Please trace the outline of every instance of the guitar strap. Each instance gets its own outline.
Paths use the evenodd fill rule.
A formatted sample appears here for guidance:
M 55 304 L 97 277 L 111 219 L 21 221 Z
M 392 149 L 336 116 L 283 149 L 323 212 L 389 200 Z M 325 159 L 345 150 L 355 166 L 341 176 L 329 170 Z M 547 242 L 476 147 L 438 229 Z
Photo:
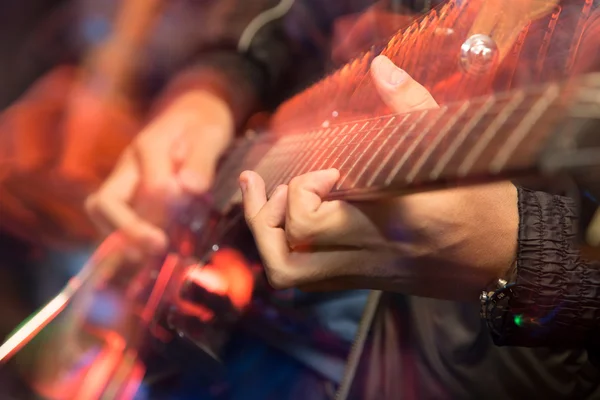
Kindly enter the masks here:
M 341 384 L 336 395 L 336 400 L 348 400 L 357 370 L 359 366 L 365 345 L 373 324 L 374 319 L 377 312 L 380 307 L 382 295 L 382 291 L 371 291 L 368 296 L 365 308 L 359 324 L 358 330 L 348 358 Z
M 405 400 L 417 400 L 417 379 L 414 366 L 413 351 L 410 347 L 406 328 L 409 322 L 407 316 L 409 314 L 404 296 L 395 294 L 372 291 L 369 297 L 357 335 L 348 360 L 343 380 L 337 393 L 336 400 L 384 400 L 395 399 L 400 397 Z

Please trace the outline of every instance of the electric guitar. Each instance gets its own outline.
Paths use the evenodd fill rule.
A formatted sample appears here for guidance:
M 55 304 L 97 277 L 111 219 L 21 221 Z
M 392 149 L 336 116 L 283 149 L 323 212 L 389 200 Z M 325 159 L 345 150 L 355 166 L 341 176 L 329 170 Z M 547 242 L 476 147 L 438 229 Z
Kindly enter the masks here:
M 224 249 L 236 248 L 252 262 L 258 260 L 242 218 L 238 176 L 245 169 L 255 170 L 265 179 L 268 195 L 277 187 L 304 173 L 329 168 L 337 168 L 342 176 L 328 198 L 356 201 L 373 201 L 380 198 L 467 184 L 530 177 L 556 182 L 565 177 L 585 186 L 593 196 L 598 194 L 595 177 L 600 171 L 600 74 L 584 74 L 572 79 L 548 80 L 535 78 L 537 85 L 514 85 L 514 53 L 523 47 L 530 20 L 521 17 L 506 29 L 514 33 L 498 41 L 469 42 L 478 32 L 471 31 L 485 2 L 449 2 L 395 36 L 385 47 L 372 50 L 284 104 L 275 115 L 267 132 L 249 132 L 234 144 L 222 161 L 211 195 L 197 200 L 178 216 L 171 231 L 172 253 L 133 274 L 136 285 L 148 289 L 136 292 L 130 317 L 148 330 L 124 329 L 117 334 L 126 349 L 142 350 L 144 340 L 138 339 L 150 332 L 163 343 L 173 342 L 175 337 L 217 360 L 222 343 L 236 324 L 251 315 L 254 323 L 245 325 L 249 330 L 259 325 L 262 335 L 275 331 L 284 335 L 290 333 L 277 322 L 294 320 L 294 310 L 280 310 L 280 320 L 271 316 L 273 298 L 258 278 L 254 300 L 243 315 L 226 300 L 198 285 L 190 276 L 203 265 L 214 263 Z M 385 112 L 370 83 L 368 71 L 370 60 L 377 54 L 387 55 L 430 89 L 436 98 L 445 100 L 441 108 L 400 115 Z M 355 347 L 359 352 L 379 298 L 379 293 L 374 291 L 368 302 Z M 123 394 L 133 372 L 117 378 L 115 371 L 94 384 L 100 394 L 113 389 L 116 378 Z M 90 273 L 106 286 L 106 282 L 123 282 L 113 259 L 108 267 L 96 268 Z M 198 307 L 219 310 L 218 317 L 206 320 L 199 317 Z M 353 350 L 340 399 L 355 366 L 356 358 Z M 307 342 L 327 348 L 330 342 L 307 336 Z M 515 89 L 497 91 L 498 77 L 508 71 L 501 84 Z M 434 85 L 444 77 L 454 84 L 443 86 Z M 352 118 L 359 111 L 371 117 Z M 330 105 L 322 106 L 321 99 L 330 99 Z M 99 279 L 100 271 L 112 271 Z M 294 326 L 303 327 L 301 319 Z

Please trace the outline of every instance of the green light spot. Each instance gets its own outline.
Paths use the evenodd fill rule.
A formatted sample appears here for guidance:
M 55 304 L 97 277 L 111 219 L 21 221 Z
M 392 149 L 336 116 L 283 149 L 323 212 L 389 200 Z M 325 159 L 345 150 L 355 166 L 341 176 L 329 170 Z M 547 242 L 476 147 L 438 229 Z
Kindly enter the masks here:
M 521 327 L 523 324 L 523 319 L 522 315 L 516 315 L 514 318 L 514 323 L 519 327 Z

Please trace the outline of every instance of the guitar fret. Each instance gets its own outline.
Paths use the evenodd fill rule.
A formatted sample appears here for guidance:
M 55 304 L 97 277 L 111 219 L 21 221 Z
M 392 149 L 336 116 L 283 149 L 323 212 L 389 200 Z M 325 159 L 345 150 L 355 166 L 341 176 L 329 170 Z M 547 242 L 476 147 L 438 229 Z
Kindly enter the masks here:
M 460 122 L 463 118 L 468 120 L 472 118 L 469 114 L 465 115 L 471 104 L 469 101 L 466 101 L 460 109 L 457 115 L 453 116 L 448 123 L 447 128 L 438 133 L 434 133 L 435 136 L 432 142 L 428 143 L 427 147 L 418 159 L 406 177 L 406 182 L 412 182 L 417 174 L 421 169 L 424 164 L 428 161 L 445 138 L 458 126 L 460 130 Z M 396 176 L 390 176 L 387 182 L 390 182 Z
M 512 95 L 509 102 L 501 113 L 499 113 L 489 127 L 484 131 L 479 140 L 465 158 L 459 167 L 457 172 L 459 177 L 463 177 L 466 176 L 489 143 L 490 143 L 509 115 L 516 110 L 519 105 L 524 100 L 525 96 L 522 91 L 518 91 L 516 95 Z
M 312 147 L 305 158 L 300 164 L 298 168 L 293 172 L 291 178 L 302 175 L 306 173 L 311 171 L 311 166 L 314 164 L 318 157 L 317 150 L 320 148 L 326 148 L 331 144 L 331 140 L 335 135 L 335 131 L 339 128 L 337 127 L 332 130 L 328 130 L 325 135 L 319 138 L 317 142 Z
M 373 148 L 378 138 L 383 135 L 386 129 L 395 121 L 396 117 L 391 117 L 383 127 L 367 137 L 365 139 L 366 148 L 356 159 L 351 167 L 349 172 L 341 179 L 339 181 L 336 187 L 336 190 L 340 190 L 343 186 L 345 182 L 350 182 L 350 186 L 354 187 L 358 180 L 361 176 L 364 169 L 356 171 L 355 167 L 368 153 L 371 148 Z M 390 134 L 385 136 L 389 138 Z
M 254 169 L 256 173 L 262 177 L 265 183 L 265 189 L 267 193 L 270 193 L 272 187 L 274 182 L 276 182 L 276 179 L 273 179 L 273 169 L 272 167 L 276 161 L 272 158 L 266 156 L 255 169 Z
M 554 9 L 548 25 L 545 31 L 544 38 L 540 47 L 536 58 L 535 71 L 536 80 L 539 81 L 542 77 L 542 75 L 550 46 L 556 28 L 558 24 L 559 19 L 562 12 L 562 7 L 558 4 Z
M 353 134 L 354 130 L 358 127 L 358 124 L 354 124 L 348 132 L 343 134 L 336 137 L 336 141 L 332 143 L 332 146 L 328 149 L 329 151 L 327 156 L 323 158 L 322 162 L 314 170 L 323 170 L 328 169 L 324 166 L 328 165 L 328 162 L 333 158 L 337 151 L 349 138 Z
M 291 149 L 298 154 L 293 162 L 289 163 L 289 165 L 281 171 L 281 179 L 280 183 L 287 184 L 295 175 L 295 171 L 300 168 L 305 159 L 308 157 L 315 141 L 323 134 L 323 130 L 313 131 L 310 136 L 306 136 L 300 145 L 295 149 Z
M 493 105 L 496 104 L 494 97 L 490 97 L 484 102 L 468 124 L 467 123 L 464 127 L 454 139 L 445 153 L 441 156 L 432 170 L 429 176 L 432 179 L 436 179 L 444 169 L 455 154 L 468 137 L 472 135 L 474 129 L 490 111 Z
M 331 150 L 344 134 L 349 125 L 344 125 L 340 131 L 336 133 L 334 129 L 331 136 L 329 142 L 320 149 L 318 149 L 315 158 L 309 166 L 308 171 L 319 171 L 318 165 L 323 163 L 326 158 L 326 154 Z
M 490 125 L 494 124 L 498 116 L 512 100 L 505 97 L 497 98 L 496 97 L 488 111 L 484 113 L 468 135 L 467 135 L 457 144 L 457 148 L 453 150 L 454 154 L 449 158 L 444 167 L 440 169 L 435 178 L 428 177 L 430 179 L 445 179 L 449 174 L 453 176 L 457 174 L 460 166 L 463 162 L 466 155 L 468 155 L 480 140 L 482 135 Z M 427 179 L 424 172 L 422 178 Z M 435 160 L 431 159 L 432 163 L 435 163 Z
M 235 178 L 244 170 L 251 169 L 256 171 L 262 163 L 269 164 L 265 156 L 273 150 L 273 142 L 271 138 L 265 137 L 264 139 L 260 138 L 256 140 L 248 141 L 248 147 L 242 145 L 240 149 L 245 150 L 241 154 L 236 150 L 231 156 L 238 156 L 233 159 L 234 167 L 230 169 L 231 172 L 235 171 Z M 222 210 L 227 207 L 228 203 L 232 201 L 237 203 L 241 201 L 241 192 L 237 183 L 237 179 L 229 179 L 225 185 L 219 185 L 218 189 L 215 188 L 215 205 L 217 209 Z M 224 179 L 222 175 L 219 175 L 218 180 Z
M 365 164 L 364 168 L 360 172 L 356 179 L 356 186 L 368 186 L 367 183 L 369 179 L 366 174 L 371 166 L 375 164 L 375 160 L 380 156 L 381 152 L 385 149 L 386 145 L 392 138 L 396 137 L 396 133 L 400 130 L 400 128 L 404 127 L 405 123 L 409 118 L 409 114 L 405 114 L 402 119 L 399 123 L 395 124 L 392 130 L 381 142 L 378 146 L 374 146 L 370 148 L 374 150 L 373 153 Z
M 235 143 L 231 151 L 227 156 L 226 160 L 222 168 L 218 171 L 215 180 L 216 183 L 213 190 L 215 197 L 214 199 L 216 208 L 220 210 L 227 206 L 228 197 L 238 189 L 234 183 L 232 183 L 233 179 L 226 179 L 227 177 L 239 175 L 244 167 L 243 159 L 245 158 L 252 149 L 257 148 L 252 146 L 253 142 L 248 141 L 240 143 Z
M 293 142 L 293 138 L 289 137 L 284 137 L 277 141 L 273 147 L 265 157 L 267 162 L 266 164 L 264 174 L 261 167 L 266 163 L 262 163 L 255 171 L 267 182 L 273 179 L 273 178 L 276 173 L 276 169 L 272 168 L 272 165 L 277 165 L 280 161 L 289 151 L 288 149 L 291 147 L 290 142 Z
M 351 172 L 363 153 L 359 150 L 380 135 L 384 128 L 378 128 L 383 119 L 379 119 L 370 126 L 368 130 L 362 132 L 355 142 L 351 152 L 343 159 L 341 164 L 338 169 L 340 173 L 340 178 L 335 188 L 338 190 Z
M 519 106 L 510 114 L 508 119 L 499 125 L 494 135 L 483 150 L 481 155 L 474 163 L 470 169 L 469 176 L 489 176 L 491 164 L 496 157 L 501 149 L 504 148 L 508 139 L 515 131 L 522 122 L 526 120 L 531 112 L 531 108 L 538 102 L 538 96 L 526 96 L 521 102 Z
M 417 150 L 421 147 L 424 140 L 426 138 L 433 132 L 434 135 L 446 131 L 452 126 L 452 121 L 464 112 L 464 105 L 457 106 L 453 105 L 448 108 L 446 108 L 442 115 L 433 122 L 427 125 L 404 152 L 402 156 L 398 161 L 385 176 L 381 176 L 384 178 L 383 184 L 387 186 L 396 178 L 405 167 L 410 169 L 410 160 L 420 155 Z M 459 111 L 461 114 L 455 114 Z M 432 110 L 430 111 L 434 112 L 437 110 Z
M 291 164 L 293 164 L 299 156 L 299 154 L 293 152 L 295 145 L 299 139 L 294 137 L 288 136 L 290 137 L 284 137 L 278 140 L 274 147 L 277 152 L 274 162 L 267 165 L 268 171 L 264 175 L 257 171 L 264 179 L 266 188 L 267 194 L 271 193 L 281 181 L 283 177 L 282 171 L 285 168 L 279 169 L 275 167 L 282 161 L 284 162 L 284 166 L 291 162 L 289 154 L 292 154 Z
M 399 139 L 387 153 L 382 153 L 383 159 L 378 165 L 378 166 L 366 184 L 367 187 L 372 187 L 377 178 L 381 175 L 386 176 L 386 168 L 391 160 L 398 155 L 398 150 L 407 140 L 411 136 L 412 132 L 416 130 L 423 119 L 429 114 L 429 110 L 407 114 L 407 120 L 402 122 L 409 121 L 410 124 L 406 132 L 402 132 Z M 437 122 L 437 119 L 433 120 Z M 418 132 L 419 135 L 422 132 Z
M 329 129 L 324 132 L 324 135 L 317 138 L 313 142 L 311 146 L 307 150 L 304 157 L 298 164 L 290 173 L 289 180 L 293 179 L 293 178 L 309 171 L 311 166 L 315 161 L 315 154 L 316 150 L 320 147 L 328 147 L 327 143 L 330 143 L 330 139 L 332 135 L 333 130 Z M 336 126 L 335 130 L 339 129 Z
M 358 145 L 359 138 L 363 133 L 366 127 L 368 127 L 371 122 L 370 120 L 362 125 L 360 129 L 356 130 L 345 143 L 338 153 L 333 161 L 326 169 L 332 168 L 341 169 L 341 166 L 346 162 L 348 157 L 357 149 Z M 341 165 L 338 165 L 338 162 L 341 162 Z
M 492 162 L 490 166 L 490 171 L 493 173 L 497 173 L 501 171 L 510 156 L 523 140 L 532 127 L 539 119 L 548 108 L 549 105 L 558 97 L 559 89 L 557 85 L 552 85 L 545 91 L 543 96 L 537 101 L 528 114 L 522 121 L 507 140 L 503 148 L 498 153 L 496 157 Z

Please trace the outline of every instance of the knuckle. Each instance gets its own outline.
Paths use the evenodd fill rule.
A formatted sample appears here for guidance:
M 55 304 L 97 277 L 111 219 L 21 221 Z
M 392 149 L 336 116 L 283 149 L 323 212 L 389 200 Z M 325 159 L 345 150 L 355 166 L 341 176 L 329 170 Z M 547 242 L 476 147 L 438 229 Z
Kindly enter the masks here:
M 314 231 L 311 227 L 312 224 L 308 223 L 306 219 L 295 218 L 291 215 L 286 224 L 285 229 L 287 241 L 291 246 L 305 244 L 311 241 L 314 236 Z
M 424 91 L 418 96 L 414 98 L 408 105 L 409 109 L 413 111 L 418 111 L 428 109 L 437 108 L 439 107 L 435 101 L 430 94 L 423 89 Z
M 288 273 L 284 271 L 277 269 L 272 269 L 268 268 L 267 271 L 267 276 L 269 283 L 274 289 L 278 290 L 282 290 L 291 288 L 295 286 L 296 280 Z
M 292 192 L 296 192 L 302 189 L 303 188 L 305 179 L 304 180 L 304 175 L 300 175 L 293 178 L 291 180 L 288 185 L 289 191 Z

